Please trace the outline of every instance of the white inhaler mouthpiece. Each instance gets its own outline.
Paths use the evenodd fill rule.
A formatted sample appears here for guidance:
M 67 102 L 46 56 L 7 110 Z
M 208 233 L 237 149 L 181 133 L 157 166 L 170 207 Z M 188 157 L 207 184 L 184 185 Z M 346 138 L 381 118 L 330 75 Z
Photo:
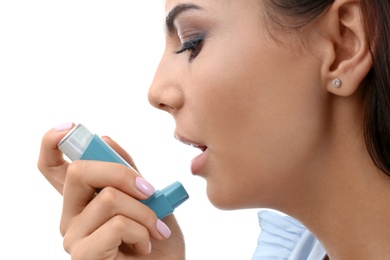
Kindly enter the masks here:
M 58 145 L 59 149 L 72 161 L 77 160 L 79 160 L 83 154 L 86 148 L 92 140 L 93 138 L 93 134 L 81 124 L 78 124 L 62 139 Z

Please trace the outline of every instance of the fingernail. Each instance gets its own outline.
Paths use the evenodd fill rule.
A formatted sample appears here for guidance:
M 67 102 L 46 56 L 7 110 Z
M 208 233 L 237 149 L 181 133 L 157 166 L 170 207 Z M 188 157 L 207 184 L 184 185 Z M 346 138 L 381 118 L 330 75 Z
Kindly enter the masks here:
M 67 123 L 63 123 L 59 125 L 56 127 L 54 128 L 58 131 L 63 131 L 68 130 L 72 128 L 73 124 L 72 122 L 65 122 Z
M 137 189 L 147 196 L 151 196 L 154 192 L 155 190 L 153 186 L 143 178 L 141 177 L 137 177 L 136 180 L 136 185 Z
M 162 221 L 159 218 L 157 221 L 157 228 L 160 234 L 165 238 L 169 238 L 171 234 L 171 232 L 167 225 Z
M 152 245 L 150 241 L 149 240 L 148 253 L 150 254 L 152 250 Z

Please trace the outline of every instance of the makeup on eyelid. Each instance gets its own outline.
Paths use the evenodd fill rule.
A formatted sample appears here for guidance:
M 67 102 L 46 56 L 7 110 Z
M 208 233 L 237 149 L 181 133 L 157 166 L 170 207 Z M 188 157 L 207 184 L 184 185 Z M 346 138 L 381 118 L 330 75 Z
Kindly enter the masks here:
M 189 50 L 195 51 L 195 50 L 202 42 L 204 38 L 204 35 L 199 35 L 195 37 L 187 41 L 186 41 L 182 44 L 182 48 L 175 53 L 179 54 L 183 52 Z

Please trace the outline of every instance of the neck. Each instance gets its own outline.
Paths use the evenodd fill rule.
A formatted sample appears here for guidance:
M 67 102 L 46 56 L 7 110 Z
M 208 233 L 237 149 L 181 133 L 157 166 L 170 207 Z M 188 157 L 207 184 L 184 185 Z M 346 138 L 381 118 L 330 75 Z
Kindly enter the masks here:
M 363 145 L 363 149 L 349 149 L 350 153 L 337 154 L 319 169 L 318 164 L 315 168 L 318 172 L 311 172 L 315 175 L 307 186 L 312 187 L 300 199 L 299 204 L 289 208 L 287 213 L 301 221 L 319 240 L 327 251 L 330 259 L 384 259 L 390 255 L 390 248 L 388 244 L 390 240 L 390 208 L 389 204 L 390 198 L 390 177 L 379 171 L 371 161 Z
M 379 171 L 372 161 L 367 151 L 361 127 L 363 120 L 363 112 L 358 97 L 332 99 L 333 108 L 330 112 L 325 136 L 321 137 L 322 143 L 318 144 L 316 151 L 302 170 L 305 178 L 301 178 L 298 184 L 305 188 L 299 189 L 300 194 L 295 195 L 281 210 L 302 222 L 319 240 L 324 247 L 330 259 L 387 259 L 390 254 L 390 248 L 388 244 L 390 240 L 390 177 Z

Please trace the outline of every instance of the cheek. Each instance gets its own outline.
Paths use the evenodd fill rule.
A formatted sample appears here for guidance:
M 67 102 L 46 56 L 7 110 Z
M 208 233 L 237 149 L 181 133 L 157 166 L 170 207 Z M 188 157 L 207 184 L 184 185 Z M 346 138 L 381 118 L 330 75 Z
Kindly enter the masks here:
M 244 51 L 236 57 L 224 58 L 215 61 L 209 60 L 197 79 L 199 88 L 193 93 L 197 101 L 198 118 L 210 143 L 210 153 L 208 185 L 208 192 L 210 199 L 215 205 L 223 208 L 230 207 L 251 206 L 247 203 L 256 204 L 260 201 L 264 203 L 283 199 L 276 196 L 274 191 L 287 188 L 292 179 L 303 175 L 306 162 L 315 148 L 322 139 L 325 115 L 321 108 L 326 101 L 324 93 L 313 84 L 319 79 L 316 70 L 318 65 L 315 59 L 300 57 L 301 63 L 296 61 L 297 57 L 282 50 L 272 51 L 267 50 L 256 55 Z
M 323 143 L 326 139 L 326 126 L 322 124 L 320 117 L 324 118 L 320 111 L 315 112 L 303 106 L 299 107 L 279 106 L 275 107 L 269 103 L 270 107 L 265 107 L 262 114 L 253 113 L 249 111 L 240 119 L 238 114 L 234 122 L 230 120 L 229 114 L 224 116 L 228 123 L 218 120 L 214 121 L 214 128 L 207 129 L 208 136 L 212 138 L 210 150 L 210 158 L 207 171 L 208 195 L 213 204 L 221 208 L 264 207 L 274 207 L 280 205 L 293 198 L 296 192 L 301 188 L 302 181 L 310 174 L 310 162 L 314 161 L 315 153 L 318 147 L 324 147 Z

